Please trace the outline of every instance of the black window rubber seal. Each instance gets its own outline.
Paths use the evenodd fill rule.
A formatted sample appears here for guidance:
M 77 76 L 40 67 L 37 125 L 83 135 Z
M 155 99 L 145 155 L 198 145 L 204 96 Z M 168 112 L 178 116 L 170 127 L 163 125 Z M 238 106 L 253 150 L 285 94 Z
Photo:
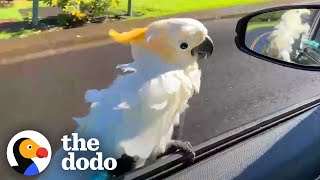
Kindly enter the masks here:
M 319 95 L 300 103 L 294 105 L 279 111 L 263 118 L 259 119 L 211 139 L 198 145 L 194 147 L 196 153 L 196 157 L 194 163 L 190 164 L 185 163 L 184 157 L 180 154 L 175 154 L 164 157 L 156 161 L 155 163 L 142 168 L 140 168 L 116 178 L 116 179 L 127 180 L 132 179 L 136 180 L 149 179 L 162 179 L 174 174 L 180 171 L 205 159 L 223 151 L 242 142 L 267 130 L 283 123 L 311 109 L 320 105 L 320 95 Z

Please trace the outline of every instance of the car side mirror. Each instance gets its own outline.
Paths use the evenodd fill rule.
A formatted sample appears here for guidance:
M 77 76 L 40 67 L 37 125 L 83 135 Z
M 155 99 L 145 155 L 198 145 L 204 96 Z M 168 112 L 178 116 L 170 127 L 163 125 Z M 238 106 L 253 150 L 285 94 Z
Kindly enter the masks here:
M 248 15 L 239 20 L 236 28 L 237 36 L 235 39 L 237 46 L 240 50 L 250 55 L 273 63 L 298 69 L 311 70 L 315 70 L 320 71 L 320 5 L 298 5 L 296 6 L 285 6 L 262 10 Z

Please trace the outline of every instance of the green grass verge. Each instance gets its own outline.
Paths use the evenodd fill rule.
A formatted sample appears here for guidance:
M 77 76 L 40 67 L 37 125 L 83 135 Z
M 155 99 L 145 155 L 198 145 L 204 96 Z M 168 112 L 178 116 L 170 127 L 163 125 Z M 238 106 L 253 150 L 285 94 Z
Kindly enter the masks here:
M 264 2 L 269 0 L 133 0 L 133 8 L 134 12 L 143 15 L 139 17 L 129 18 L 132 19 L 148 17 L 160 17 L 160 16 L 200 10 L 204 10 L 222 8 L 232 6 Z M 32 1 L 20 0 L 15 3 L 14 7 L 8 8 L 0 8 L 0 20 L 9 19 L 23 20 L 23 18 L 19 11 L 21 9 L 32 8 Z M 0 32 L 0 39 L 6 39 L 14 37 L 24 37 L 30 35 L 37 34 L 38 32 L 31 30 L 24 30 L 17 32 Z M 118 7 L 112 9 L 111 11 L 115 13 L 121 11 L 126 12 L 127 8 L 127 4 L 128 0 L 120 0 L 120 3 Z M 45 5 L 41 0 L 39 6 L 44 7 L 48 5 Z
M 32 1 L 21 0 L 16 2 L 15 3 L 13 7 L 5 8 L 0 8 L 0 20 L 13 19 L 20 21 L 24 19 L 23 18 L 19 11 L 21 9 L 33 8 L 32 7 Z M 44 7 L 48 6 L 41 1 L 40 0 L 39 5 L 40 7 Z
M 279 24 L 279 21 L 272 21 L 270 22 L 258 22 L 250 23 L 247 27 L 247 32 L 249 32 L 256 29 L 270 27 L 274 27 Z
M 133 0 L 133 9 L 135 13 L 142 14 L 143 16 L 138 18 L 149 17 L 161 17 L 159 16 L 174 14 L 187 12 L 201 10 L 206 10 L 220 8 L 228 7 L 232 6 L 250 4 L 254 3 L 265 2 L 269 0 Z M 127 0 L 120 0 L 119 6 L 111 10 L 114 12 L 121 11 L 127 12 Z
M 1 31 L 0 34 L 0 39 L 4 39 L 17 38 L 22 38 L 32 35 L 38 34 L 41 32 L 37 30 L 20 30 L 22 31 L 13 32 Z

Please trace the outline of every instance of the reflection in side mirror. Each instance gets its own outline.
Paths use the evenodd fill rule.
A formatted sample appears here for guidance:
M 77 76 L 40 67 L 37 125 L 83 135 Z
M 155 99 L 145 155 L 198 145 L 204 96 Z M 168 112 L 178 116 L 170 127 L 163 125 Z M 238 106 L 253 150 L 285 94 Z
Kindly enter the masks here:
M 246 47 L 259 54 L 282 61 L 307 66 L 320 66 L 320 32 L 319 27 L 320 13 L 319 9 L 293 9 L 276 11 L 264 13 L 251 17 L 247 24 L 245 36 L 245 43 Z

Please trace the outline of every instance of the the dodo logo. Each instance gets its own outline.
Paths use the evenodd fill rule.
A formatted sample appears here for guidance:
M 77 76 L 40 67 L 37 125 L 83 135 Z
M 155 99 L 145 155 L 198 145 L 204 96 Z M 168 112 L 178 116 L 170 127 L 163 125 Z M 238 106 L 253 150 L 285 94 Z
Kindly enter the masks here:
M 19 133 L 14 136 L 10 141 L 7 148 L 7 158 L 10 166 L 18 172 L 26 176 L 36 175 L 42 172 L 48 165 L 50 161 L 51 157 L 51 147 L 47 139 L 41 134 L 35 131 L 30 130 L 26 130 Z

